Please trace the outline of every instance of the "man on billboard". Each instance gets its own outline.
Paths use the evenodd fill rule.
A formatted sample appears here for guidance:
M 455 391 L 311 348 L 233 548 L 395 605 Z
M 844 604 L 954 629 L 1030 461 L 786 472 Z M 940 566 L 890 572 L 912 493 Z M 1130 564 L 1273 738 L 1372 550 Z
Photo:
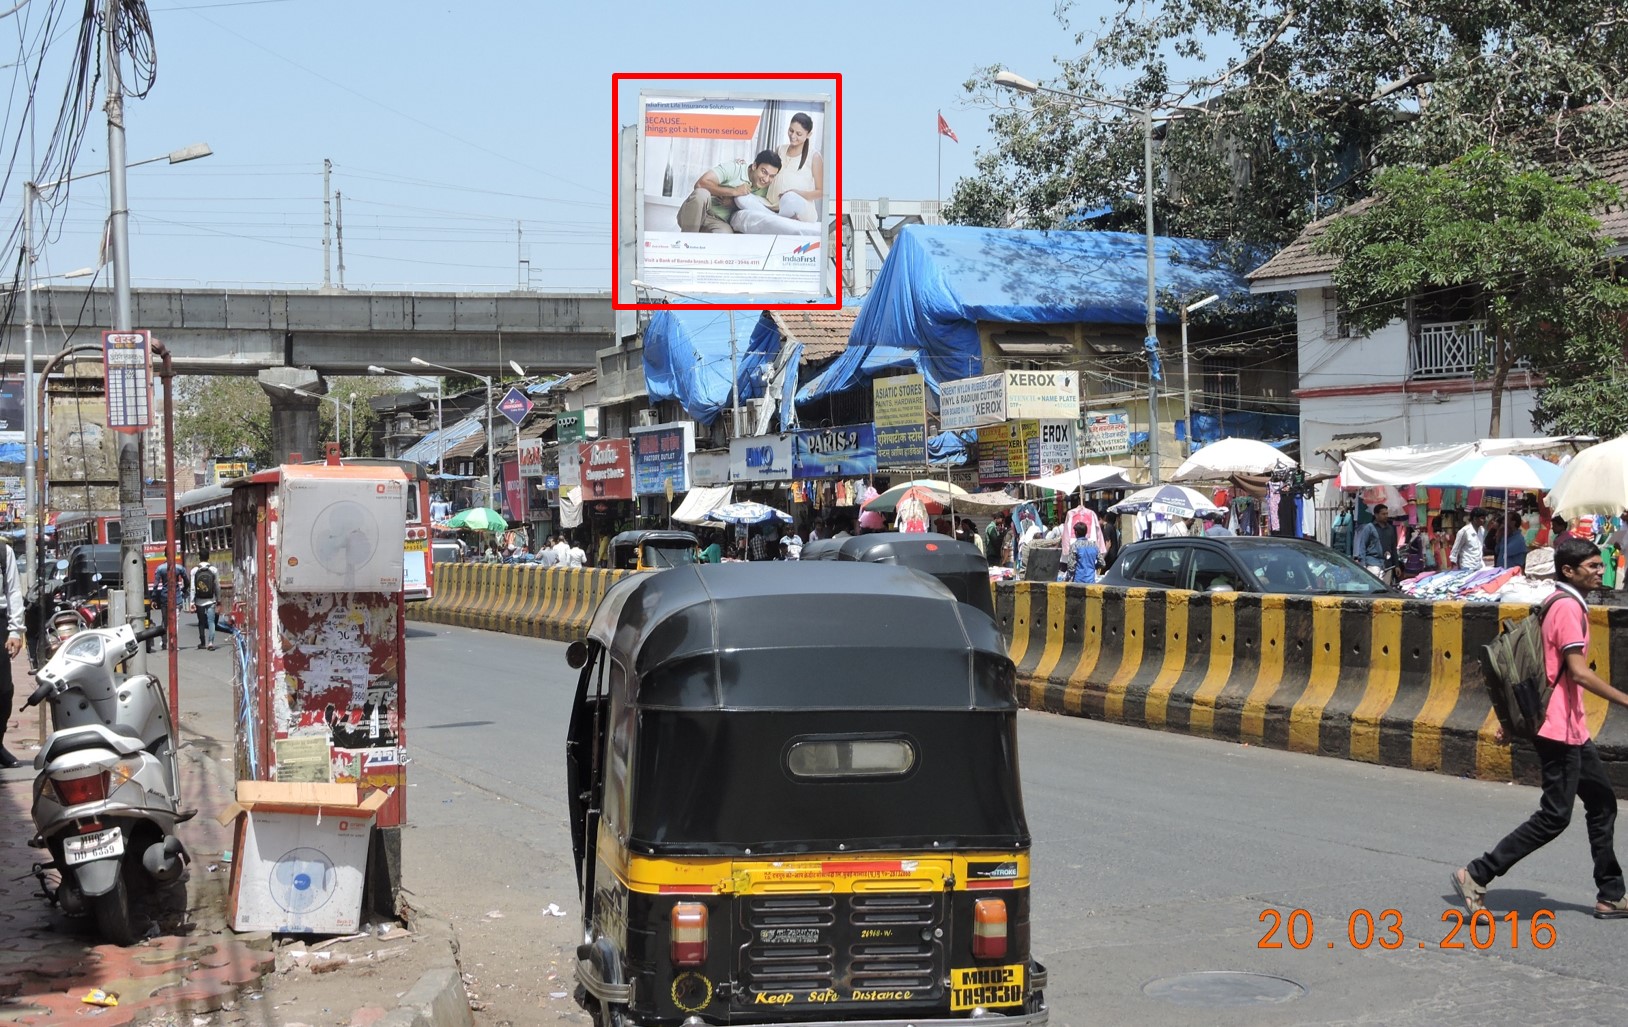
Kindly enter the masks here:
M 681 231 L 715 234 L 819 234 L 819 225 L 800 219 L 815 210 L 814 204 L 797 192 L 782 192 L 775 201 L 770 199 L 771 190 L 782 168 L 781 156 L 773 150 L 762 150 L 750 166 L 738 161 L 721 163 L 703 174 L 697 181 L 691 195 L 680 208 L 677 218 Z

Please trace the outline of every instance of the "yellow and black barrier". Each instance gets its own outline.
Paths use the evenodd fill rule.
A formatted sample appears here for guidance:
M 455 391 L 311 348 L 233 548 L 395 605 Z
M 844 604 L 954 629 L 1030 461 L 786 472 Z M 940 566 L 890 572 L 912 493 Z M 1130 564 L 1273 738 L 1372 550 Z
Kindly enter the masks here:
M 997 587 L 997 613 L 1018 667 L 1019 697 L 1030 708 L 1354 760 L 1494 780 L 1537 781 L 1537 759 L 1529 744 L 1501 745 L 1481 673 L 1479 650 L 1498 633 L 1500 620 L 1529 615 L 1530 605 L 1190 592 L 1019 582 Z M 1587 717 L 1619 794 L 1628 796 L 1628 713 L 1586 694 Z M 1628 682 L 1628 610 L 1591 609 L 1591 661 L 1615 681 Z
M 576 639 L 584 634 L 593 612 L 611 584 L 631 572 L 594 569 L 547 568 L 531 565 L 468 564 L 459 563 L 437 566 L 432 599 L 407 605 L 408 619 L 560 640 Z

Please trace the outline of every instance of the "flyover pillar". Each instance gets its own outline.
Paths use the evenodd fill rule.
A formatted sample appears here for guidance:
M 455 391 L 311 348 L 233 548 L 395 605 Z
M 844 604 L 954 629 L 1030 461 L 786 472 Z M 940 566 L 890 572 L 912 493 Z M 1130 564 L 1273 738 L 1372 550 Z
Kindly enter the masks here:
M 272 437 L 272 459 L 275 464 L 287 462 L 291 454 L 298 453 L 306 460 L 321 459 L 322 453 L 319 437 L 319 417 L 320 397 L 328 388 L 322 376 L 313 370 L 289 367 L 276 367 L 258 372 L 257 379 L 270 400 Z M 302 395 L 292 389 L 298 389 L 312 395 Z

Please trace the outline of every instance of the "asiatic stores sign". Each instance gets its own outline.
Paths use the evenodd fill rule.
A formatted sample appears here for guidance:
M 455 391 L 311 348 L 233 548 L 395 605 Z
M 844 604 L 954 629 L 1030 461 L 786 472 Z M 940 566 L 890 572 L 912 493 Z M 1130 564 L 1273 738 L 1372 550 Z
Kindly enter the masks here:
M 877 465 L 885 467 L 923 467 L 927 461 L 926 434 L 926 387 L 924 378 L 920 373 L 873 379 L 873 400 Z
M 605 439 L 579 445 L 581 485 L 585 499 L 613 499 L 630 500 L 634 498 L 631 444 L 627 439 Z

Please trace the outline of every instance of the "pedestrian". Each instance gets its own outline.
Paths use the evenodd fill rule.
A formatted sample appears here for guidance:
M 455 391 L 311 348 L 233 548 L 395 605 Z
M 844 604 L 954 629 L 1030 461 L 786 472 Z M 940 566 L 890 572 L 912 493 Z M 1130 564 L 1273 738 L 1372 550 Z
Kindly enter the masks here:
M 553 538 L 549 537 L 540 545 L 536 555 L 538 564 L 543 567 L 551 567 L 558 566 L 559 562 L 558 554 L 552 546 Z
M 769 559 L 765 532 L 757 530 L 750 533 L 748 544 L 749 560 L 759 562 Z
M 1207 514 L 1205 518 L 1207 525 L 1204 529 L 1203 534 L 1208 537 L 1224 537 L 1235 536 L 1236 532 L 1226 524 L 1227 513 L 1221 509 Z
M 1449 557 L 1451 564 L 1456 568 L 1462 570 L 1482 570 L 1485 541 L 1484 527 L 1485 513 L 1479 506 L 1471 511 L 1468 520 L 1455 537 Z
M 573 542 L 567 548 L 566 556 L 562 563 L 564 567 L 571 569 L 580 569 L 586 567 L 586 554 L 580 546 Z
M 1082 522 L 1076 522 L 1073 527 L 1073 539 L 1064 558 L 1064 565 L 1068 582 L 1080 584 L 1091 584 L 1096 583 L 1100 552 L 1090 537 L 1088 525 Z
M 1358 561 L 1376 577 L 1383 581 L 1387 580 L 1391 560 L 1386 551 L 1385 535 L 1390 534 L 1392 541 L 1391 549 L 1394 554 L 1395 529 L 1390 522 L 1388 507 L 1384 503 L 1373 506 L 1372 520 L 1361 525 L 1357 530 L 1353 545 Z
M 152 597 L 158 614 L 156 620 L 159 625 L 169 626 L 172 617 L 189 604 L 188 586 L 189 580 L 187 572 L 178 560 L 159 564 L 153 575 Z M 162 637 L 162 647 L 168 649 L 168 630 Z M 154 652 L 153 644 L 150 639 L 146 644 L 146 652 Z
M 1628 695 L 1612 686 L 1589 666 L 1590 619 L 1583 595 L 1600 586 L 1604 567 L 1598 546 L 1585 539 L 1562 538 L 1555 547 L 1558 595 L 1544 613 L 1541 631 L 1546 675 L 1556 682 L 1534 744 L 1539 758 L 1542 794 L 1538 811 L 1481 857 L 1453 872 L 1452 881 L 1470 913 L 1485 909 L 1486 887 L 1527 856 L 1560 835 L 1569 824 L 1577 798 L 1583 801 L 1597 894 L 1593 911 L 1596 919 L 1628 918 L 1623 874 L 1614 850 L 1614 825 L 1618 800 L 1589 730 L 1582 692 L 1586 691 L 1618 705 L 1628 706 Z
M 6 725 L 12 712 L 15 697 L 11 660 L 22 650 L 25 633 L 25 606 L 15 556 L 9 544 L 0 541 L 0 575 L 3 579 L 3 591 L 5 599 L 5 616 L 8 632 L 5 644 L 6 657 L 0 669 L 0 767 L 11 769 L 20 765 L 20 761 L 4 748 L 3 741 Z
M 553 544 L 553 548 L 556 558 L 556 563 L 561 566 L 566 566 L 570 548 L 563 533 L 554 536 Z
M 219 583 L 218 574 L 206 557 L 201 557 L 194 569 L 191 584 L 194 608 L 197 618 L 199 638 L 199 649 L 216 650 L 215 612 L 218 600 Z
M 1007 566 L 1006 542 L 1012 523 L 1011 513 L 1007 510 L 1000 510 L 984 529 L 983 540 L 987 563 L 992 566 Z

